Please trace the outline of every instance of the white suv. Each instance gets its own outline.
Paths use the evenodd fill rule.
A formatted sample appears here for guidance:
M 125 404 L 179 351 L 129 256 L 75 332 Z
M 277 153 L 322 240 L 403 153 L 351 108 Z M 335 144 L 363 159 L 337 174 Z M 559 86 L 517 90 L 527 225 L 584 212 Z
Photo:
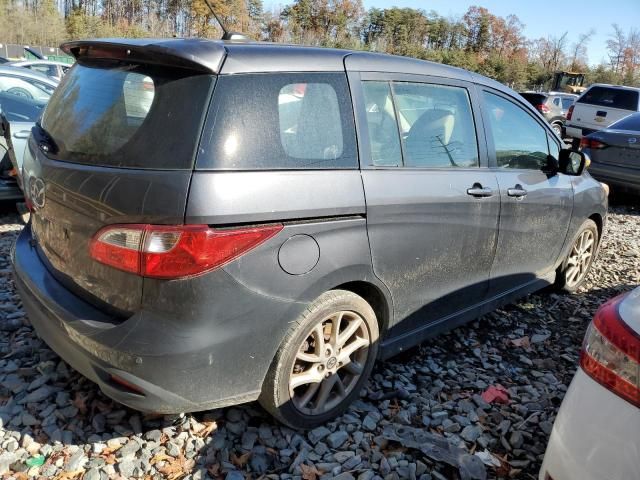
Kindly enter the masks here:
M 566 135 L 578 141 L 584 136 L 607 127 L 616 121 L 621 119 L 633 112 L 640 111 L 640 89 L 638 88 L 600 84 L 593 84 L 577 99 L 574 105 L 570 107 L 567 113 Z

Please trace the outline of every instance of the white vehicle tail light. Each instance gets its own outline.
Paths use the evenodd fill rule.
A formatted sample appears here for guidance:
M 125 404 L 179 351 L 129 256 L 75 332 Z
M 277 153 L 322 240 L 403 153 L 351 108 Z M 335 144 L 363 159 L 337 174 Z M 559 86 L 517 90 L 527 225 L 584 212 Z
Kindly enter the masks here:
M 213 229 L 206 225 L 167 226 L 162 225 L 136 224 L 132 225 L 114 225 L 103 228 L 94 235 L 89 245 L 91 257 L 99 262 L 121 270 L 147 277 L 170 279 L 182 278 L 201 274 L 219 267 L 239 257 L 278 233 L 284 225 L 276 224 L 253 227 L 228 229 Z
M 572 118 L 573 113 L 574 109 L 574 105 L 571 105 L 568 110 L 566 114 L 566 120 L 571 120 Z
M 640 335 L 631 329 L 621 318 L 618 312 L 618 306 L 625 296 L 619 296 L 605 303 L 596 313 L 592 322 L 589 326 L 585 337 L 580 358 L 580 365 L 587 374 L 606 388 L 636 406 L 640 408 Z

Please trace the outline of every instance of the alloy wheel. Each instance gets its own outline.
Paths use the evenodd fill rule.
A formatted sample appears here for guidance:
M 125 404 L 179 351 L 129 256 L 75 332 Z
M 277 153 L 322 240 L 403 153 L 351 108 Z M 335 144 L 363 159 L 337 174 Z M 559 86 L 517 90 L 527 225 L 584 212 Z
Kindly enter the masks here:
M 587 273 L 595 250 L 595 238 L 594 233 L 590 230 L 585 230 L 576 240 L 573 246 L 567 261 L 566 278 L 566 282 L 567 286 L 572 287 L 578 284 L 583 280 Z
M 367 360 L 370 343 L 370 334 L 365 320 L 355 312 L 347 311 L 339 311 L 317 323 L 299 347 L 294 362 L 289 379 L 289 392 L 292 403 L 301 413 L 308 415 L 320 415 L 336 407 L 352 392 L 364 370 Z

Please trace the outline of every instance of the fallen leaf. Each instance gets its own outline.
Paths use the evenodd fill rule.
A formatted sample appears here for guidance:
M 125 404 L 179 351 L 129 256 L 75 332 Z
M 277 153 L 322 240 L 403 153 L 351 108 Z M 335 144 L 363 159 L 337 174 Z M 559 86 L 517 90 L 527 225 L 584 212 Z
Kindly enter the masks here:
M 303 463 L 299 465 L 302 473 L 302 480 L 315 480 L 323 474 L 313 465 L 310 466 Z
M 244 468 L 248 462 L 251 456 L 251 452 L 250 451 L 238 456 L 234 454 L 231 455 L 231 460 L 234 465 L 239 468 Z
M 181 453 L 177 458 L 167 457 L 169 458 L 162 467 L 156 467 L 159 472 L 164 475 L 167 480 L 177 480 L 182 478 L 191 472 L 195 465 L 195 460 L 191 459 L 186 459 Z
M 530 340 L 528 336 L 526 336 L 516 339 L 512 339 L 511 342 L 514 346 L 523 348 L 528 349 L 530 348 Z
M 84 395 L 77 391 L 74 399 L 72 403 L 82 414 L 86 414 L 88 407 L 87 409 L 86 400 L 88 399 L 88 395 Z
M 162 453 L 158 453 L 150 460 L 150 464 L 153 465 L 161 461 L 166 461 L 168 460 L 173 462 L 174 458 L 166 454 Z
M 77 471 L 68 471 L 62 472 L 55 476 L 53 480 L 73 480 L 80 477 L 84 472 L 84 470 L 79 470 Z
M 481 395 L 483 400 L 488 403 L 496 403 L 509 404 L 509 394 L 507 389 L 500 384 L 496 384 L 488 387 Z
M 217 429 L 217 424 L 214 420 L 210 422 L 202 422 L 205 426 L 197 432 L 196 432 L 199 437 L 203 438 L 208 437 L 211 433 L 213 431 Z

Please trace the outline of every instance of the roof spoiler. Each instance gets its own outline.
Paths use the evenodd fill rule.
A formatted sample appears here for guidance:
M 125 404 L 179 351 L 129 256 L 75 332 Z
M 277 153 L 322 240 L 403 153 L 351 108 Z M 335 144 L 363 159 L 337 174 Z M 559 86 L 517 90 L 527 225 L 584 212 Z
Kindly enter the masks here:
M 220 42 L 198 39 L 91 39 L 63 43 L 60 47 L 63 51 L 78 60 L 91 58 L 124 60 L 139 63 L 161 65 L 192 70 L 200 72 L 217 74 L 226 55 L 226 50 Z

